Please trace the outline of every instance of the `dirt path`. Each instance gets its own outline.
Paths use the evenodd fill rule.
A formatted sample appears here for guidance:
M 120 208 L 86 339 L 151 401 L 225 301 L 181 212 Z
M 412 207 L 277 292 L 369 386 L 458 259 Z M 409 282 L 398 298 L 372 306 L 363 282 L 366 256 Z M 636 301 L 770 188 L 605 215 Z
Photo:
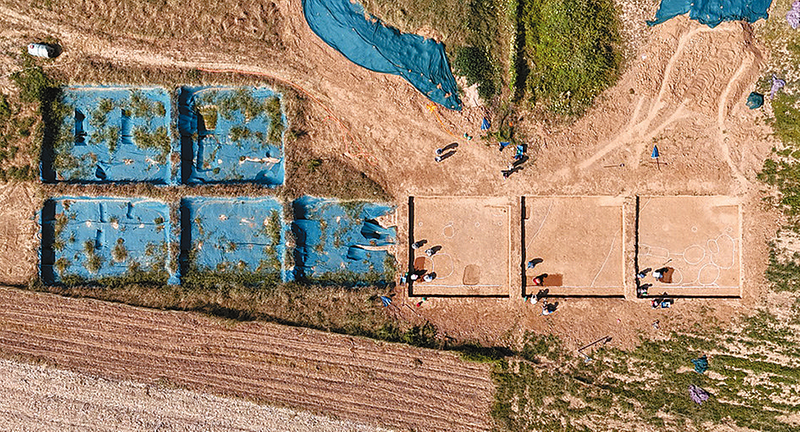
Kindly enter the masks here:
M 256 404 L 242 400 L 220 397 L 159 385 L 142 384 L 125 381 L 118 382 L 40 365 L 33 365 L 0 360 L 0 427 L 4 430 L 70 430 L 93 431 L 242 431 L 333 432 L 345 430 L 363 432 L 376 431 L 384 429 L 344 420 L 337 420 L 301 411 Z
M 484 430 L 490 427 L 488 414 L 493 388 L 486 365 L 465 363 L 452 354 L 264 323 L 230 324 L 186 313 L 159 312 L 89 300 L 73 299 L 0 288 L 0 350 L 4 355 L 42 359 L 67 369 L 122 380 L 133 380 L 151 384 L 163 381 L 214 394 L 229 395 L 327 414 L 366 424 L 421 430 Z

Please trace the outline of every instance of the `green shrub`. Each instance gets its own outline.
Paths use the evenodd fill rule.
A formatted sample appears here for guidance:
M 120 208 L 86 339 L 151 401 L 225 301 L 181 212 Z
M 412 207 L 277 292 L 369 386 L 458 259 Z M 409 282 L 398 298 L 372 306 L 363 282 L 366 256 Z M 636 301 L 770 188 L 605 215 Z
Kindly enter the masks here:
M 6 96 L 0 93 L 0 125 L 6 121 L 11 117 L 13 113 L 10 105 L 7 100 Z
M 48 98 L 48 94 L 57 86 L 44 72 L 40 66 L 32 66 L 24 69 L 11 75 L 12 80 L 20 90 L 20 97 L 23 102 L 39 102 Z
M 527 91 L 533 103 L 541 103 L 548 111 L 561 115 L 580 114 L 590 105 L 598 94 L 615 82 L 621 61 L 619 26 L 616 9 L 612 0 L 527 0 L 522 8 L 521 24 L 524 28 L 525 40 L 525 52 L 530 70 L 527 80 Z
M 468 85 L 478 84 L 478 93 L 481 98 L 486 101 L 490 100 L 497 92 L 495 73 L 489 57 L 485 49 L 471 46 L 459 47 L 455 50 L 454 68 L 457 74 L 465 76 L 467 80 Z

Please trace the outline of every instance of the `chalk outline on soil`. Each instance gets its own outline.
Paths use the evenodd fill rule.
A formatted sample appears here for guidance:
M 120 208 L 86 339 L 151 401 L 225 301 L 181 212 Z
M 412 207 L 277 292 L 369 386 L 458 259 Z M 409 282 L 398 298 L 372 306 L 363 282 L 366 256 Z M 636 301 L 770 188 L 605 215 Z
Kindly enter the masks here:
M 513 274 L 512 265 L 513 253 L 512 214 L 515 204 L 509 197 L 479 196 L 414 196 L 414 218 L 413 222 L 418 227 L 424 226 L 423 222 L 418 220 L 417 208 L 420 200 L 436 203 L 451 201 L 457 204 L 464 201 L 470 201 L 480 203 L 484 203 L 482 208 L 491 208 L 504 209 L 506 213 L 503 223 L 507 224 L 505 229 L 508 243 L 506 254 L 507 271 L 505 284 L 479 284 L 473 285 L 436 283 L 436 281 L 447 277 L 438 275 L 434 281 L 421 284 L 415 295 L 435 296 L 439 295 L 448 296 L 464 296 L 471 297 L 478 296 L 507 297 L 508 295 L 505 291 L 500 294 L 500 288 L 505 286 L 509 289 L 513 288 L 511 279 Z M 453 220 L 448 220 L 441 226 L 441 234 L 444 239 L 451 240 L 456 234 L 455 224 Z M 477 288 L 496 288 L 497 293 L 485 294 L 471 294 L 467 292 Z M 436 288 L 462 289 L 463 292 L 446 293 L 434 292 Z M 440 252 L 429 259 L 431 263 L 431 271 L 435 271 L 435 258 L 439 255 L 453 257 L 449 254 Z M 462 225 L 471 230 L 480 229 L 481 225 L 479 221 L 474 224 L 474 228 L 468 222 Z M 454 231 L 452 236 L 446 236 L 444 229 L 450 226 Z M 447 276 L 451 276 L 455 271 L 456 264 L 452 264 L 453 271 Z M 494 204 L 498 200 L 506 200 L 501 204 Z M 496 225 L 502 227 L 502 223 Z M 490 223 L 489 226 L 495 225 Z
M 602 262 L 590 285 L 563 285 L 547 288 L 559 296 L 581 296 L 588 295 L 623 296 L 625 291 L 626 258 L 626 250 L 625 246 L 626 240 L 625 196 L 603 195 L 524 195 L 526 211 L 534 209 L 529 203 L 535 200 L 549 200 L 547 211 L 537 229 L 525 245 L 526 257 L 529 248 L 541 232 L 551 214 L 554 203 L 558 200 L 578 199 L 599 200 L 619 200 L 618 205 L 601 206 L 619 208 L 620 225 L 613 235 L 609 246 Z M 619 284 L 613 285 L 595 285 L 598 277 L 602 273 L 615 249 L 617 237 L 621 240 L 620 248 L 621 256 L 621 271 Z M 573 290 L 588 290 L 609 289 L 608 293 L 599 294 L 595 292 L 558 292 L 563 289 Z M 530 294 L 528 285 L 523 281 L 525 293 Z M 528 224 L 524 223 L 522 229 Z
M 683 294 L 698 297 L 711 297 L 727 294 L 723 291 L 719 294 L 690 293 L 694 290 L 712 290 L 716 291 L 733 290 L 737 291 L 736 297 L 741 297 L 744 284 L 743 253 L 743 218 L 741 202 L 736 197 L 721 195 L 672 195 L 668 196 L 641 196 L 639 200 L 645 200 L 644 203 L 640 203 L 638 211 L 640 216 L 649 202 L 654 199 L 677 199 L 700 200 L 711 208 L 716 207 L 735 206 L 738 229 L 738 239 L 729 235 L 732 230 L 732 226 L 725 226 L 720 234 L 714 237 L 709 237 L 706 241 L 707 247 L 711 241 L 715 242 L 725 235 L 733 241 L 733 248 L 731 252 L 734 262 L 728 267 L 722 267 L 713 262 L 713 257 L 709 257 L 709 262 L 705 264 L 698 270 L 696 279 L 692 280 L 691 285 L 677 285 L 683 281 L 683 275 L 680 269 L 676 269 L 676 274 L 680 275 L 681 281 L 670 284 L 658 284 L 655 288 L 659 290 L 687 291 Z M 666 260 L 673 256 L 679 256 L 683 258 L 687 265 L 696 266 L 707 258 L 706 248 L 696 243 L 688 246 L 680 253 L 670 253 L 669 249 L 661 247 L 655 248 L 667 250 Z M 738 277 L 739 285 L 718 285 L 717 282 L 721 274 L 721 270 L 729 270 L 737 266 L 735 260 L 738 256 Z M 718 269 L 716 276 L 711 284 L 699 284 L 700 273 L 710 264 Z M 686 250 L 693 247 L 700 247 L 704 252 L 703 258 L 695 264 L 690 264 L 684 257 Z M 635 257 L 638 264 L 643 257 L 657 257 L 649 253 L 644 255 L 641 249 L 645 247 L 652 250 L 653 246 L 642 243 L 640 235 L 639 246 L 639 256 Z M 692 232 L 696 233 L 696 226 L 692 226 Z M 641 227 L 637 228 L 641 231 Z

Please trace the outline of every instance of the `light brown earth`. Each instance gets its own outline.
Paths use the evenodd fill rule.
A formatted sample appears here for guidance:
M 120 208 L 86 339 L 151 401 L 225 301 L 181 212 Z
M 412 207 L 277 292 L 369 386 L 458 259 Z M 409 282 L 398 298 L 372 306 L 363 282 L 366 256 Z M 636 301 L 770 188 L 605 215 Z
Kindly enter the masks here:
M 456 354 L 327 333 L 266 323 L 230 323 L 181 312 L 162 312 L 84 299 L 73 299 L 9 289 L 0 289 L 0 353 L 7 356 L 42 360 L 62 368 L 117 380 L 135 379 L 148 384 L 166 383 L 204 392 L 225 395 L 320 413 L 369 425 L 384 425 L 401 429 L 424 430 L 487 430 L 490 426 L 488 414 L 494 386 L 490 378 L 488 365 L 462 362 Z
M 238 399 L 214 396 L 158 384 L 144 384 L 127 381 L 117 381 L 61 370 L 43 365 L 36 365 L 0 360 L 0 429 L 8 431 L 49 430 L 112 431 L 284 431 L 288 432 L 389 431 L 383 428 L 330 418 L 287 408 L 274 407 Z
M 651 272 L 641 282 L 653 285 L 650 295 L 666 292 L 671 295 L 739 296 L 741 292 L 740 267 L 741 263 L 740 210 L 737 200 L 726 197 L 641 197 L 639 208 L 639 268 L 655 270 L 666 267 L 674 269 L 671 283 L 663 283 L 654 279 Z
M 563 274 L 563 285 L 559 287 L 548 287 L 551 295 L 567 295 L 622 296 L 626 295 L 624 270 L 626 266 L 623 240 L 630 232 L 626 233 L 623 218 L 623 206 L 625 199 L 621 197 L 525 197 L 525 261 L 539 259 L 543 261 L 531 269 L 526 268 L 526 278 L 531 279 L 543 274 Z M 526 295 L 536 294 L 542 288 L 526 282 Z
M 512 264 L 519 255 L 513 253 L 511 234 L 520 227 L 512 221 L 519 220 L 519 215 L 511 210 L 519 208 L 511 200 L 501 197 L 489 198 L 457 197 L 414 197 L 413 206 L 414 241 L 427 241 L 425 245 L 415 251 L 415 257 L 423 259 L 426 263 L 423 269 L 437 276 L 429 283 L 420 279 L 413 283 L 411 289 L 413 295 L 508 296 L 510 289 L 519 295 L 519 277 L 512 278 Z M 427 258 L 426 249 L 439 248 L 433 256 Z
M 36 271 L 38 245 L 40 236 L 37 215 L 34 210 L 40 201 L 35 195 L 35 189 L 32 185 L 21 183 L 0 183 L 0 283 L 18 285 L 26 284 Z
M 520 298 L 431 298 L 416 309 L 417 299 L 395 299 L 401 307 L 408 304 L 445 334 L 457 339 L 504 345 L 514 342 L 527 330 L 556 333 L 572 348 L 611 334 L 611 346 L 628 347 L 638 343 L 639 337 L 684 328 L 696 322 L 731 321 L 753 309 L 767 287 L 763 275 L 769 253 L 765 241 L 775 234 L 777 215 L 762 205 L 760 186 L 755 177 L 773 144 L 761 112 L 748 110 L 743 103 L 758 77 L 764 57 L 749 25 L 727 22 L 711 30 L 682 16 L 650 29 L 643 22 L 654 13 L 655 3 L 621 2 L 626 34 L 633 38 L 625 71 L 617 85 L 604 93 L 585 117 L 571 125 L 547 126 L 523 115 L 518 123 L 529 137 L 534 162 L 505 181 L 500 174 L 510 157 L 478 139 L 460 142 L 458 153 L 440 164 L 433 161 L 434 151 L 467 132 L 478 138 L 482 107 L 456 112 L 429 112 L 428 101 L 400 77 L 377 74 L 355 66 L 317 38 L 305 24 L 299 0 L 270 3 L 215 1 L 212 10 L 197 6 L 204 1 L 150 3 L 143 0 L 92 0 L 48 2 L 52 10 L 20 0 L 0 1 L 0 42 L 5 52 L 15 51 L 30 39 L 52 34 L 63 42 L 66 52 L 50 66 L 80 82 L 89 60 L 95 64 L 142 65 L 158 68 L 181 67 L 239 70 L 265 74 L 294 84 L 313 96 L 310 135 L 322 151 L 346 155 L 363 171 L 380 181 L 401 205 L 409 195 L 419 196 L 632 195 L 723 195 L 740 199 L 742 211 L 742 300 L 680 300 L 670 309 L 653 311 L 645 301 L 614 299 L 563 299 L 556 314 L 545 316 Z M 97 352 L 94 363 L 83 363 L 84 350 L 64 346 L 103 343 L 94 333 L 78 330 L 97 319 L 109 327 L 112 323 L 87 315 L 78 322 L 61 322 L 29 328 L 15 340 L 31 354 L 90 369 L 99 374 L 149 380 L 154 371 L 116 368 L 117 353 Z M 132 327 L 121 327 L 118 348 L 137 347 L 126 359 L 139 368 L 157 343 L 139 339 Z M 38 317 L 65 301 L 54 297 L 36 296 L 28 313 Z M 7 54 L 1 55 L 0 87 L 9 88 L 5 77 L 15 65 Z M 381 418 L 408 424 L 420 421 L 403 411 Z M 260 396 L 281 401 L 294 391 L 282 387 Z M 344 401 L 328 399 L 318 409 L 335 413 L 342 409 Z M 38 204 L 32 200 L 26 210 L 16 213 L 18 221 L 30 220 Z M 171 363 L 170 377 L 190 376 L 192 369 Z M 650 162 L 649 151 L 657 143 L 661 152 L 661 169 Z M 219 381 L 213 391 L 250 388 Z M 186 353 L 180 364 L 195 364 L 200 353 Z M 0 309 L 13 310 L 15 299 L 4 295 Z M 402 246 L 407 228 L 400 216 L 399 237 Z M 627 241 L 625 259 L 632 260 L 633 243 Z M 281 44 L 265 41 L 274 33 L 281 35 Z M 35 249 L 35 239 L 27 238 L 21 247 Z M 203 354 L 208 361 L 222 361 L 220 354 Z M 657 318 L 662 323 L 659 331 L 650 326 Z M 165 329 L 168 321 L 153 325 Z

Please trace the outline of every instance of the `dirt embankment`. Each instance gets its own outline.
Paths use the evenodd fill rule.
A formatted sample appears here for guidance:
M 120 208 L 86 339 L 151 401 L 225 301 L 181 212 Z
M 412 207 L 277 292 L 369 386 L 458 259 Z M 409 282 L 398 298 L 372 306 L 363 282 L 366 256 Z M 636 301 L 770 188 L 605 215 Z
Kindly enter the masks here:
M 161 312 L 83 299 L 72 299 L 8 289 L 0 289 L 0 354 L 39 359 L 66 369 L 122 380 L 133 380 L 152 384 L 165 382 L 214 394 L 229 395 L 327 414 L 365 424 L 420 430 L 484 430 L 490 428 L 489 409 L 494 387 L 486 365 L 463 362 L 454 354 L 264 323 L 232 324 L 187 313 Z

